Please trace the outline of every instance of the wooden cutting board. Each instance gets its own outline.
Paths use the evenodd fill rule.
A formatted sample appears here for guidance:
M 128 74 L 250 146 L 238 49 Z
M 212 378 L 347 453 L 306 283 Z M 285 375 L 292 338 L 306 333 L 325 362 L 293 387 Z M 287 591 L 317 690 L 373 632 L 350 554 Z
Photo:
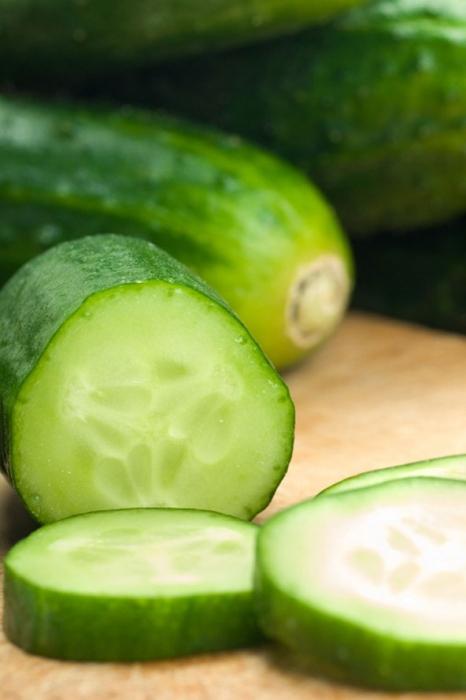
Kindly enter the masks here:
M 288 473 L 273 502 L 261 519 L 296 501 L 309 497 L 336 480 L 364 470 L 448 454 L 466 452 L 466 339 L 437 333 L 374 317 L 352 314 L 329 344 L 315 357 L 287 375 L 297 407 L 297 429 L 295 453 Z M 301 674 L 287 666 L 276 651 L 267 649 L 213 655 L 160 663 L 117 665 L 78 664 L 52 661 L 25 655 L 0 636 L 0 700 L 107 700 L 121 698 L 132 700 L 339 700 L 371 700 L 392 696 L 341 687 Z M 0 491 L 1 522 L 0 541 L 4 549 L 28 524 L 6 486 L 2 484 Z M 446 695 L 428 695 L 431 700 Z M 404 694 L 404 700 L 414 696 Z

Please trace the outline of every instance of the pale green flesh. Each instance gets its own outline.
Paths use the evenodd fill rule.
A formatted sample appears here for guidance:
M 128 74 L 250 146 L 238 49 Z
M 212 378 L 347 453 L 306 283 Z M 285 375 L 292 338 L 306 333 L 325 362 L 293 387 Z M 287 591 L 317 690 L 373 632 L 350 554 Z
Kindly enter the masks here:
M 9 571 L 39 588 L 79 595 L 136 597 L 175 596 L 229 592 L 246 592 L 252 589 L 256 526 L 219 515 L 197 511 L 156 511 L 147 509 L 95 513 L 74 517 L 40 529 L 14 548 L 8 557 Z
M 317 499 L 278 518 L 276 524 L 269 529 L 267 553 L 264 566 L 267 575 L 281 591 L 313 609 L 386 635 L 417 641 L 465 642 L 466 635 L 466 487 L 460 482 L 422 478 L 395 481 L 366 489 Z
M 347 491 L 362 488 L 397 479 L 412 477 L 432 477 L 450 479 L 466 480 L 466 455 L 458 455 L 427 460 L 405 465 L 376 470 L 362 473 L 339 482 L 325 489 L 322 494 L 327 494 Z
M 59 330 L 20 391 L 13 415 L 13 469 L 15 484 L 32 513 L 44 523 L 82 512 L 131 507 L 175 507 L 213 510 L 248 518 L 257 512 L 280 479 L 290 435 L 290 407 L 282 384 L 239 322 L 222 307 L 190 289 L 160 282 L 120 286 L 91 296 Z

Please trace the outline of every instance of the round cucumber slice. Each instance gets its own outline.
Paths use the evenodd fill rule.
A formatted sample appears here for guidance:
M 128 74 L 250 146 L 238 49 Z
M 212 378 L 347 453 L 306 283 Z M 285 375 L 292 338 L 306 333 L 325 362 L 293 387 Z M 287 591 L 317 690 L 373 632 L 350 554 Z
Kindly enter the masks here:
M 136 507 L 171 507 L 213 510 L 249 519 L 267 504 L 286 470 L 292 449 L 294 412 L 286 386 L 240 321 L 212 291 L 152 244 L 136 239 L 113 236 L 96 236 L 62 244 L 29 263 L 0 293 L 0 387 L 8 423 L 4 438 L 7 470 L 27 507 L 40 522 L 49 522 L 83 512 Z
M 148 660 L 251 645 L 260 639 L 253 612 L 253 571 L 257 526 L 222 515 L 200 511 L 135 509 L 80 515 L 41 528 L 11 549 L 5 560 L 5 603 L 4 626 L 8 638 L 28 652 L 63 659 L 113 661 Z
M 394 690 L 458 690 L 466 687 L 466 484 L 460 481 L 424 477 L 403 479 L 311 500 L 282 512 L 267 523 L 259 534 L 257 572 L 259 618 L 266 633 L 284 643 L 321 673 L 330 674 L 342 681 Z
M 326 488 L 319 495 L 325 495 L 362 488 L 402 478 L 415 477 L 432 477 L 450 479 L 466 480 L 466 455 L 455 455 L 425 460 L 408 464 L 380 469 L 362 473 L 345 479 Z

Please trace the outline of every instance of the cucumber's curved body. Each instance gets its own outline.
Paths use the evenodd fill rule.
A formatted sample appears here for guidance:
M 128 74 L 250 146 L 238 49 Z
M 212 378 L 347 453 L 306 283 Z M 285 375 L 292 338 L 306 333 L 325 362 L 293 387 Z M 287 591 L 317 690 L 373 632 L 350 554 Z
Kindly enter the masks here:
M 142 661 L 254 645 L 262 638 L 253 611 L 253 575 L 257 526 L 215 513 L 199 511 L 138 509 L 86 514 L 67 519 L 39 529 L 9 551 L 5 563 L 5 601 L 4 624 L 8 638 L 29 653 L 62 659 L 101 661 Z
M 93 0 L 89 2 L 69 0 L 0 0 L 0 24 L 2 40 L 0 44 L 0 75 L 3 79 L 24 81 L 60 79 L 68 85 L 72 81 L 81 81 L 90 75 L 100 76 L 110 69 L 116 69 L 162 60 L 171 56 L 211 51 L 222 47 L 251 42 L 263 37 L 289 33 L 307 25 L 321 22 L 363 0 L 234 0 L 205 0 L 201 2 L 190 0 L 134 0 L 130 4 L 124 0 Z
M 461 222 L 427 231 L 419 231 L 408 236 L 382 235 L 368 239 L 354 241 L 353 249 L 358 273 L 358 282 L 353 300 L 354 306 L 369 311 L 379 313 L 445 330 L 466 334 L 466 220 Z
M 2 162 L 0 176 L 0 269 L 5 277 L 32 256 L 51 245 L 71 238 L 106 231 L 148 238 L 165 249 L 203 277 L 228 300 L 277 366 L 285 366 L 305 355 L 331 332 L 344 313 L 351 288 L 352 268 L 350 250 L 333 213 L 307 179 L 289 165 L 232 137 L 213 133 L 161 117 L 125 110 L 90 110 L 62 106 L 30 104 L 4 98 L 0 100 L 0 147 Z
M 162 250 L 144 240 L 113 235 L 99 235 L 62 243 L 29 262 L 0 290 L 0 451 L 4 467 L 31 514 L 42 523 L 85 512 L 140 507 L 198 508 L 250 519 L 267 504 L 286 470 L 293 445 L 294 409 L 286 386 L 233 311 L 210 288 Z
M 359 234 L 382 230 L 405 230 L 441 222 L 464 211 L 466 198 L 466 70 L 466 4 L 461 0 L 375 0 L 350 11 L 326 28 L 225 55 L 221 60 L 204 59 L 151 76 L 144 76 L 144 90 L 129 83 L 126 92 L 146 101 L 153 89 L 152 104 L 174 107 L 181 113 L 203 118 L 268 145 L 308 172 L 332 201 L 348 230 Z

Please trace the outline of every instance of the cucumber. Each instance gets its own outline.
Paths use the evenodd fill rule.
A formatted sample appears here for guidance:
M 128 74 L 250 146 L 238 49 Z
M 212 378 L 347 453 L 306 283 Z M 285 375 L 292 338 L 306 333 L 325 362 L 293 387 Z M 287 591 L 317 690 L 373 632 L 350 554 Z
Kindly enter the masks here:
M 301 174 L 284 163 L 232 137 L 211 133 L 165 118 L 124 110 L 97 110 L 48 104 L 37 105 L 0 97 L 0 149 L 3 157 L 0 178 L 0 268 L 6 276 L 33 255 L 56 243 L 79 236 L 107 231 L 148 238 L 192 268 L 227 299 L 276 365 L 282 368 L 303 357 L 333 331 L 344 313 L 351 287 L 352 267 L 350 251 L 335 216 L 312 185 Z
M 338 482 L 323 490 L 319 495 L 326 495 L 363 488 L 398 479 L 416 477 L 430 477 L 450 479 L 466 480 L 466 454 L 435 458 L 403 465 L 374 470 L 355 475 Z
M 358 281 L 353 299 L 354 307 L 424 324 L 432 327 L 466 334 L 466 220 L 438 229 L 417 232 L 408 236 L 384 235 L 353 242 L 358 274 Z
M 326 28 L 306 31 L 302 35 L 227 54 L 220 59 L 208 57 L 162 70 L 143 73 L 126 81 L 116 80 L 112 92 L 212 122 L 254 139 L 276 150 L 309 173 L 335 206 L 347 229 L 358 235 L 387 230 L 403 231 L 444 221 L 466 211 L 466 70 L 466 4 L 461 0 L 374 0 L 346 13 Z
M 356 490 L 316 498 L 284 511 L 267 522 L 259 534 L 257 559 L 257 602 L 261 624 L 267 634 L 288 646 L 298 658 L 305 659 L 310 666 L 343 682 L 392 690 L 464 690 L 466 686 L 466 536 L 465 519 L 466 485 L 463 481 L 428 478 L 406 478 Z
M 174 56 L 211 51 L 220 47 L 252 42 L 266 36 L 291 32 L 303 26 L 320 22 L 364 0 L 234 0 L 211 0 L 204 2 L 188 0 L 135 0 L 129 4 L 126 0 L 79 0 L 0 0 L 0 79 L 50 84 L 51 79 L 65 84 L 80 83 L 90 75 L 101 78 L 108 71 L 165 59 Z
M 287 469 L 293 444 L 294 408 L 287 388 L 243 325 L 213 291 L 167 254 L 145 240 L 104 234 L 63 243 L 29 262 L 0 290 L 0 404 L 3 409 L 2 455 L 5 469 L 29 511 L 40 522 L 49 522 L 84 512 L 135 507 L 175 507 L 213 510 L 249 519 L 266 506 Z
M 62 659 L 105 661 L 129 661 L 158 659 L 256 644 L 261 638 L 255 619 L 253 601 L 253 575 L 256 534 L 255 525 L 217 514 L 200 511 L 135 509 L 80 515 L 41 528 L 11 549 L 5 560 L 5 601 L 4 624 L 6 635 L 13 642 L 30 653 Z

